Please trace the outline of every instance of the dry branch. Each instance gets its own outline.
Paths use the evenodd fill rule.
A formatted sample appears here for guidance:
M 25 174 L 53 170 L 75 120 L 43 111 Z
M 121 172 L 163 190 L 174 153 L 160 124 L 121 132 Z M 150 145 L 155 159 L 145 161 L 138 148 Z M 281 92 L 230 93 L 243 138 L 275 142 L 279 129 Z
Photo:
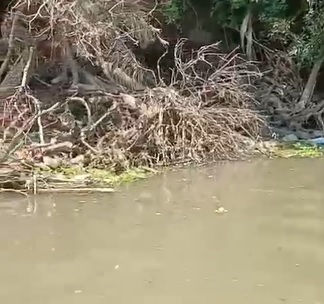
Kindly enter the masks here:
M 95 1 L 64 1 L 58 0 L 39 2 L 35 0 L 18 0 L 16 7 L 30 6 L 36 8 L 33 13 L 29 10 L 24 19 L 34 43 L 33 47 L 40 67 L 34 71 L 45 87 L 34 78 L 31 82 L 25 77 L 32 63 L 32 51 L 24 66 L 22 85 L 26 89 L 6 98 L 6 115 L 2 118 L 5 128 L 15 127 L 18 131 L 10 143 L 5 146 L 5 152 L 0 161 L 8 163 L 9 155 L 20 161 L 27 159 L 33 164 L 45 163 L 44 157 L 51 153 L 63 163 L 68 163 L 71 158 L 80 155 L 88 156 L 88 166 L 110 168 L 118 172 L 130 166 L 143 165 L 149 166 L 166 165 L 193 161 L 201 163 L 211 160 L 239 158 L 253 140 L 257 139 L 263 121 L 254 110 L 255 102 L 251 83 L 253 79 L 260 77 L 260 73 L 254 65 L 244 60 L 236 53 L 224 54 L 219 51 L 217 43 L 199 48 L 193 57 L 185 53 L 184 40 L 180 40 L 174 49 L 174 67 L 171 82 L 163 81 L 152 71 L 140 64 L 132 50 L 139 46 L 143 48 L 156 39 L 166 47 L 168 43 L 158 36 L 158 31 L 147 23 L 146 10 L 133 3 L 101 0 Z M 57 45 L 65 46 L 54 56 L 45 56 L 36 37 L 47 35 Z M 20 144 L 24 140 L 24 146 L 17 145 L 17 137 Z M 156 82 L 163 83 L 163 87 L 156 86 Z M 74 74 L 69 79 L 67 70 Z M 57 101 L 52 89 L 57 90 Z M 52 66 L 56 70 L 49 76 Z M 164 68 L 159 65 L 158 73 Z

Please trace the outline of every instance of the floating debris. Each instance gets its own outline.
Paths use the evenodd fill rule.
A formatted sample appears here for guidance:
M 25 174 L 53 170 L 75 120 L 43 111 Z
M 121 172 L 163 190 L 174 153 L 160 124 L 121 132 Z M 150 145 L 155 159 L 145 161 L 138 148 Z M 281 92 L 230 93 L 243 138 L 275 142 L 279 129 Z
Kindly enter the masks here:
M 223 214 L 228 212 L 229 211 L 224 208 L 224 207 L 220 207 L 216 209 L 215 212 L 219 214 Z

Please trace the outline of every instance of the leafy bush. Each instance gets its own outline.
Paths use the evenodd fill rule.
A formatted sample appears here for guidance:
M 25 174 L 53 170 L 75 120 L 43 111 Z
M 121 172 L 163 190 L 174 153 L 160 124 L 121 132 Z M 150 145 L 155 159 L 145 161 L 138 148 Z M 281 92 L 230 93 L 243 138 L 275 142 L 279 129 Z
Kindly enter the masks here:
M 265 44 L 270 45 L 274 42 L 279 42 L 298 63 L 302 67 L 310 67 L 315 60 L 322 55 L 324 42 L 324 17 L 323 0 L 313 4 L 308 0 L 210 0 L 211 13 L 211 17 L 218 26 L 240 29 L 247 15 L 250 13 L 253 27 L 254 38 Z M 188 9 L 195 5 L 191 0 L 172 0 L 164 9 L 168 22 L 175 23 L 179 25 L 181 21 Z
M 316 9 L 310 9 L 307 13 L 304 18 L 304 24 L 302 33 L 298 36 L 294 44 L 296 56 L 298 60 L 298 63 L 302 66 L 310 67 L 314 61 L 323 56 L 324 50 L 324 7 L 320 7 Z

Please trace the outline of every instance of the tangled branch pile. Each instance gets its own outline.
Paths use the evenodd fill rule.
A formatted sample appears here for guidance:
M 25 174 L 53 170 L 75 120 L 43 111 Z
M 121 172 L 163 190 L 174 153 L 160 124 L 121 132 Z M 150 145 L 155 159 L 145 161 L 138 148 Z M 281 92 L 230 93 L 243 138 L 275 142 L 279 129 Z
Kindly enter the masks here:
M 62 163 L 75 163 L 77 158 L 88 165 L 120 169 L 136 165 L 165 165 L 189 161 L 202 162 L 209 160 L 234 158 L 240 156 L 251 142 L 247 138 L 256 138 L 263 122 L 258 114 L 253 110 L 254 104 L 251 81 L 260 75 L 256 68 L 233 53 L 225 55 L 218 52 L 217 44 L 200 48 L 192 57 L 184 54 L 184 41 L 180 40 L 174 50 L 174 69 L 168 85 L 158 75 L 141 64 L 133 52 L 135 48 L 145 49 L 150 43 L 158 41 L 162 46 L 167 47 L 166 41 L 159 37 L 159 31 L 148 24 L 148 9 L 139 4 L 101 0 L 94 1 L 86 0 L 54 0 L 50 1 L 20 0 L 14 7 L 21 15 L 10 13 L 1 30 L 8 33 L 6 55 L 2 69 L 8 70 L 0 86 L 0 98 L 3 109 L 1 120 L 4 139 L 1 163 L 7 162 L 11 158 L 28 161 L 32 164 L 58 159 Z M 18 37 L 21 30 L 16 30 L 18 22 L 27 30 L 22 37 Z M 21 75 L 18 83 L 12 82 L 13 75 Z M 52 56 L 48 56 L 49 42 L 52 46 Z M 19 39 L 12 39 L 16 35 Z
M 303 82 L 295 63 L 283 52 L 276 51 L 271 54 L 268 61 L 272 66 L 268 68 L 268 72 L 259 84 L 257 84 L 258 90 L 256 97 L 260 102 L 259 107 L 269 118 L 271 127 L 275 133 L 283 137 L 292 135 L 296 138 L 306 140 L 313 138 L 324 136 L 324 102 L 323 95 L 315 94 L 306 104 L 301 97 L 303 89 Z

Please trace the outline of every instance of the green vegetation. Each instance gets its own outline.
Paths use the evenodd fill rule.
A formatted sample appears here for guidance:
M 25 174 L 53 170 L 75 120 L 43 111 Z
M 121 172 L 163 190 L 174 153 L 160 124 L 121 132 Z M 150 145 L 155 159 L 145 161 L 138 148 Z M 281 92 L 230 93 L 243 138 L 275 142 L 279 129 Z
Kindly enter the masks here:
M 164 12 L 167 16 L 169 22 L 180 24 L 188 10 L 208 5 L 210 9 L 214 24 L 224 29 L 228 28 L 237 30 L 240 34 L 242 47 L 248 53 L 252 51 L 247 49 L 253 47 L 253 40 L 260 42 L 268 46 L 276 44 L 286 49 L 288 54 L 298 62 L 301 67 L 306 67 L 311 68 L 316 61 L 323 56 L 324 28 L 324 6 L 323 1 L 293 0 L 210 0 L 206 1 L 184 0 L 171 0 L 165 7 Z
M 48 172 L 52 176 L 51 179 L 58 178 L 64 179 L 67 184 L 68 182 L 75 183 L 82 183 L 97 187 L 114 187 L 139 180 L 144 179 L 154 174 L 158 173 L 158 171 L 149 168 L 143 167 L 138 168 L 128 169 L 118 174 L 109 170 L 99 169 L 91 169 L 83 168 L 77 166 L 73 167 L 61 167 L 53 169 L 46 169 L 39 172 Z
M 162 10 L 162 11 L 166 17 L 166 21 L 168 24 L 172 23 L 178 25 L 178 27 L 187 9 L 186 2 L 182 0 L 173 0 L 165 5 Z
M 271 153 L 274 157 L 287 158 L 295 157 L 310 158 L 323 157 L 324 155 L 324 149 L 321 147 L 306 143 L 295 143 L 293 144 L 277 145 L 271 152 Z

